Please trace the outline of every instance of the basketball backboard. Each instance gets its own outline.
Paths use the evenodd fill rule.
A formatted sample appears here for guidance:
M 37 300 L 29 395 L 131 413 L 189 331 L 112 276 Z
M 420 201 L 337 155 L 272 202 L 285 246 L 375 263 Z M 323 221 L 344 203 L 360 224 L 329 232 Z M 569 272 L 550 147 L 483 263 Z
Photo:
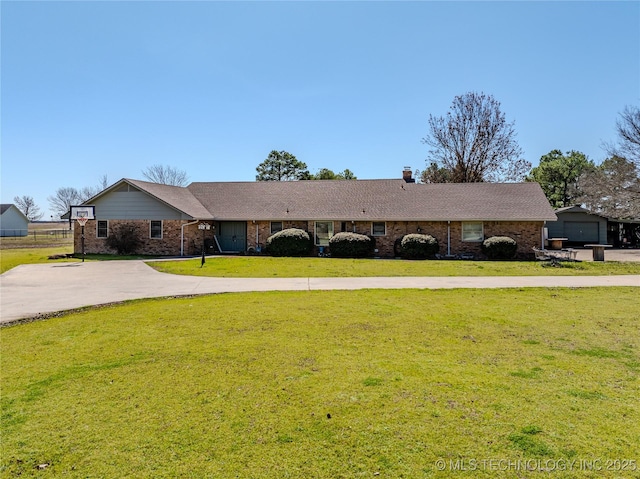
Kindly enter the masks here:
M 76 220 L 79 218 L 86 218 L 89 220 L 95 219 L 95 206 L 70 206 L 70 220 Z

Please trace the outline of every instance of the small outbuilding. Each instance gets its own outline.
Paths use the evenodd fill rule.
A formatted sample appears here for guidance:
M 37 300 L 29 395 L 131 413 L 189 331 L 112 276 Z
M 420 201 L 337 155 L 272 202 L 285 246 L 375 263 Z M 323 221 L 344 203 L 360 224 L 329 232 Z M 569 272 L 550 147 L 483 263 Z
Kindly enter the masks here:
M 573 245 L 598 244 L 607 242 L 607 218 L 593 213 L 586 209 L 579 206 L 572 206 L 555 210 L 557 221 L 547 222 L 548 234 L 548 238 L 566 238 L 565 244 Z
M 28 235 L 28 229 L 29 219 L 13 204 L 0 204 L 0 237 L 23 237 Z

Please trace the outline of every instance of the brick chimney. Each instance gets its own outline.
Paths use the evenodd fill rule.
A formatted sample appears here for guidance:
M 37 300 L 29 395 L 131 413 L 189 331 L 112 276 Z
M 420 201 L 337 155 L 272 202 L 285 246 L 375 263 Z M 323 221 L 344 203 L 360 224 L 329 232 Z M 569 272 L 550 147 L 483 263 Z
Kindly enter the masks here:
M 412 178 L 412 172 L 411 167 L 407 166 L 405 166 L 403 170 L 403 180 L 407 183 L 415 183 L 415 179 Z

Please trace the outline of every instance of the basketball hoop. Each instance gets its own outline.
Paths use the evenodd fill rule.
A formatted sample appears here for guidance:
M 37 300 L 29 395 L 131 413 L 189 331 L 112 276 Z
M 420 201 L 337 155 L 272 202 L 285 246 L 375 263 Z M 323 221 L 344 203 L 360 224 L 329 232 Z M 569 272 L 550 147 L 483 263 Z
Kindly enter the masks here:
M 95 206 L 70 206 L 70 220 L 76 219 L 81 228 L 81 234 L 80 234 L 82 253 L 82 262 L 84 262 L 85 256 L 85 239 L 84 228 L 89 219 L 95 219 Z

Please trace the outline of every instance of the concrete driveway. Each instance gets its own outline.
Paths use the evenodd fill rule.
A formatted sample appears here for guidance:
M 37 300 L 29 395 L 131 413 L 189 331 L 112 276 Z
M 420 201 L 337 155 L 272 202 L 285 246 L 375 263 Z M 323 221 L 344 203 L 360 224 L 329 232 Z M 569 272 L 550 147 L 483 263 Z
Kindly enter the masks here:
M 605 249 L 605 260 L 608 261 L 635 262 L 640 262 L 640 248 L 635 249 Z M 593 251 L 589 248 L 576 248 L 578 252 L 576 259 L 582 261 L 593 261 Z
M 102 262 L 40 264 L 18 266 L 0 276 L 0 324 L 82 307 L 143 298 L 194 295 L 214 293 L 260 291 L 289 291 L 417 288 L 422 289 L 462 288 L 576 287 L 609 286 L 640 286 L 640 275 L 583 277 L 577 276 L 480 277 L 310 278 L 214 278 L 172 275 L 158 272 L 142 261 L 106 261 Z

